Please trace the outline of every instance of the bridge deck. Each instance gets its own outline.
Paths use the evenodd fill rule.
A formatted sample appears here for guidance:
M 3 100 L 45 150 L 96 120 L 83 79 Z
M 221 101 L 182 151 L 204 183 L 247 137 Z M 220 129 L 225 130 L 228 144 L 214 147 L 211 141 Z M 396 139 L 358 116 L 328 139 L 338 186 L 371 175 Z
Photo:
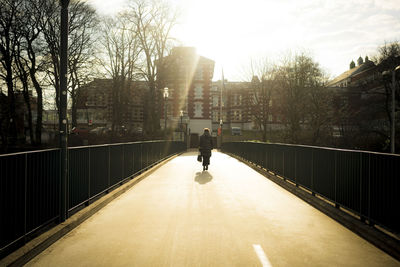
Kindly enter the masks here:
M 262 266 L 342 266 L 400 266 L 399 262 L 356 235 L 333 220 L 275 184 L 244 164 L 222 153 L 213 152 L 209 171 L 201 172 L 201 166 L 196 160 L 196 152 L 187 152 L 165 164 L 50 247 L 30 262 L 28 266 Z

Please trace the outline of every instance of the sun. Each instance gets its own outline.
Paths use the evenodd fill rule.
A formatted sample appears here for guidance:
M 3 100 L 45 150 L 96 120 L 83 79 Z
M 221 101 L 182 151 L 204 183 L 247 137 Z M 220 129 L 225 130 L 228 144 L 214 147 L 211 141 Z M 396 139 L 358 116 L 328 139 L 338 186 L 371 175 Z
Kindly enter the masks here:
M 183 13 L 182 23 L 178 24 L 177 38 L 182 41 L 183 45 L 196 47 L 199 54 L 215 61 L 216 65 L 215 71 L 220 72 L 221 68 L 230 69 L 229 73 L 238 73 L 237 78 L 243 66 L 251 60 L 252 55 L 257 56 L 266 56 L 271 57 L 289 45 L 289 39 L 299 34 L 298 30 L 294 25 L 284 30 L 280 28 L 292 22 L 288 14 L 284 12 L 285 7 L 278 3 L 270 3 L 273 1 L 250 0 L 245 3 L 243 1 L 223 0 L 216 1 L 212 0 L 204 0 L 200 1 L 187 1 Z M 219 79 L 220 74 L 216 74 L 213 79 Z M 285 25 L 281 25 L 283 20 Z

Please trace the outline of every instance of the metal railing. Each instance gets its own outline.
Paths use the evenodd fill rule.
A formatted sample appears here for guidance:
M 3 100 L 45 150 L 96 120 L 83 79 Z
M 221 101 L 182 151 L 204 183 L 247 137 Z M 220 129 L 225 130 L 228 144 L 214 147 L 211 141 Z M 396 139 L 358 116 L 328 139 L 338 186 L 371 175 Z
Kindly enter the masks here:
M 39 230 L 53 222 L 57 222 L 60 217 L 60 150 L 55 149 L 0 155 L 0 259 L 16 248 L 24 244 Z M 103 145 L 69 148 L 68 153 L 69 162 L 68 206 L 68 213 L 73 212 L 83 205 L 88 205 L 91 201 L 136 175 L 172 155 L 186 150 L 186 144 L 182 142 L 166 141 L 149 141 L 118 144 Z
M 359 216 L 361 220 L 366 221 L 371 225 L 376 224 L 396 233 L 400 232 L 400 155 L 327 148 L 295 145 L 258 143 L 254 142 L 231 142 L 222 144 L 222 150 L 240 157 L 290 181 L 311 191 L 313 195 L 317 194 L 333 202 L 336 207 L 342 207 L 351 211 Z

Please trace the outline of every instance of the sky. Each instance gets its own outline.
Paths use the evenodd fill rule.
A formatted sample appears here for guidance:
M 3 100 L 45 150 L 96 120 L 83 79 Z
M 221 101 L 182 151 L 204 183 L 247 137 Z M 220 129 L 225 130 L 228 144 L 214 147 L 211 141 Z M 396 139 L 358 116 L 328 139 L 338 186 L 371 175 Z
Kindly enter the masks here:
M 303 51 L 312 56 L 315 61 L 319 63 L 322 69 L 332 78 L 348 70 L 351 60 L 357 61 L 358 57 L 373 57 L 377 52 L 378 47 L 386 42 L 400 41 L 400 0 L 244 0 L 169 0 L 180 12 L 180 18 L 171 35 L 179 41 L 179 45 L 196 47 L 199 55 L 212 59 L 216 62 L 213 80 L 221 79 L 223 69 L 225 79 L 232 81 L 243 81 L 251 78 L 245 70 L 250 64 L 250 60 L 266 59 L 271 62 L 278 62 L 285 55 L 290 52 Z M 112 15 L 122 9 L 127 0 L 87 0 L 102 14 Z

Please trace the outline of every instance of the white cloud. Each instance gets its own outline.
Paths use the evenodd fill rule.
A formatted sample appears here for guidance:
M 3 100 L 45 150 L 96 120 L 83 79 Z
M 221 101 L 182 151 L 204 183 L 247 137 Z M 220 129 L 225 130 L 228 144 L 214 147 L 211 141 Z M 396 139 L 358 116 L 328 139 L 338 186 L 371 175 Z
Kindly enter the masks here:
M 400 10 L 400 4 L 398 0 L 374 0 L 375 4 L 378 8 L 390 10 Z
M 114 0 L 110 1 L 100 0 L 86 0 L 86 2 L 87 2 L 96 8 L 99 13 L 105 15 L 111 15 L 115 14 L 121 10 L 125 4 L 126 4 L 127 0 Z

